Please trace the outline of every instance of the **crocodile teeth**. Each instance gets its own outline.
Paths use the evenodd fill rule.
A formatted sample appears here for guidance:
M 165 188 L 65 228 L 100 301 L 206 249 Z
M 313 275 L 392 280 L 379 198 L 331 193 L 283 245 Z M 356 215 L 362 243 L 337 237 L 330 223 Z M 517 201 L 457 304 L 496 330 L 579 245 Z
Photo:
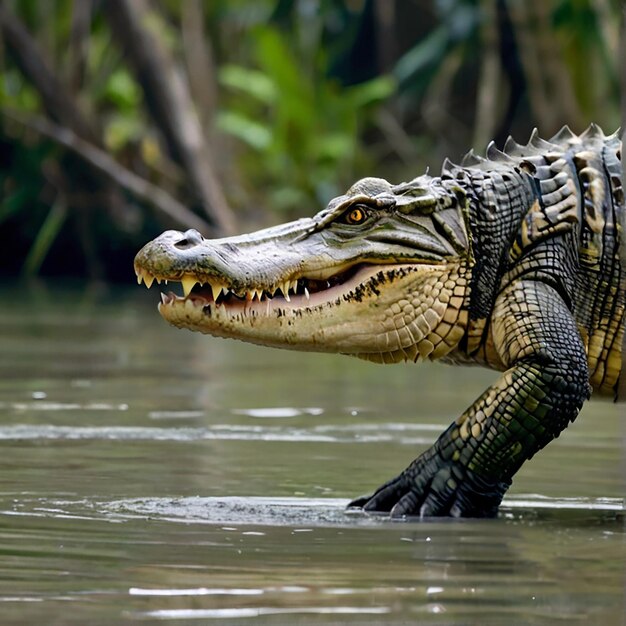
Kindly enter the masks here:
M 228 290 L 224 285 L 217 283 L 211 283 L 213 282 L 209 283 L 212 291 L 213 299 L 216 303 L 218 298 L 221 294 L 223 290 L 225 294 L 229 291 Z
M 172 304 L 176 299 L 176 295 L 171 292 L 170 292 L 166 294 L 162 293 L 160 295 L 161 301 L 162 302 L 158 304 L 159 308 L 163 305 L 165 305 Z
M 147 288 L 151 288 L 150 287 L 155 279 L 155 277 L 147 272 L 140 270 L 137 274 L 137 282 L 139 285 L 143 282 L 145 282 Z
M 308 290 L 306 286 L 304 288 L 304 293 L 307 300 L 307 301 L 310 300 L 310 295 Z
M 198 281 L 193 277 L 189 275 L 186 275 L 181 278 L 181 282 L 183 287 L 184 296 L 187 297 L 191 291 Z
M 284 297 L 287 302 L 290 302 L 289 291 L 290 287 L 290 283 L 289 281 L 285 281 L 280 287 L 280 288 L 283 293 Z

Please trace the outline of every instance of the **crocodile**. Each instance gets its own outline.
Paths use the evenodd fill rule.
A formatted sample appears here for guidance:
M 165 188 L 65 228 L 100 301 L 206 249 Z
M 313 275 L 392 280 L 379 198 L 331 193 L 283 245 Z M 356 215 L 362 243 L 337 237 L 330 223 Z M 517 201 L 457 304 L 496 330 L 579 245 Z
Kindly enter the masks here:
M 626 375 L 623 367 L 626 279 L 624 195 L 621 180 L 621 141 L 618 133 L 607 135 L 595 124 L 578 136 L 566 127 L 546 141 L 534 130 L 525 146 L 509 138 L 501 151 L 492 141 L 483 158 L 470 151 L 458 165 L 445 159 L 439 176 L 422 175 L 399 185 L 379 178 L 363 178 L 316 215 L 244 235 L 208 240 L 195 230 L 165 232 L 142 248 L 134 262 L 138 282 L 171 281 L 182 283 L 183 295 L 161 294 L 160 315 L 175 326 L 272 347 L 347 354 L 378 363 L 438 360 L 453 364 L 478 364 L 501 372 L 499 378 L 399 475 L 348 506 L 399 516 L 493 517 L 520 466 L 558 435 L 574 420 L 591 393 L 626 399 Z

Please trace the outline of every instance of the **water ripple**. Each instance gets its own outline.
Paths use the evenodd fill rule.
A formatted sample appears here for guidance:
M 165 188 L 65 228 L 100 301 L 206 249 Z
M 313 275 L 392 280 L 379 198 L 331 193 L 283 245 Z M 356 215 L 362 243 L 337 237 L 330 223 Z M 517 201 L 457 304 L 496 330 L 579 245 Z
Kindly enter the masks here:
M 106 500 L 95 498 L 22 497 L 11 499 L 11 506 L 0 511 L 0 515 L 86 519 L 102 519 L 112 522 L 140 519 L 159 520 L 169 522 L 223 525 L 223 530 L 248 535 L 263 535 L 259 530 L 251 533 L 249 526 L 292 526 L 292 533 L 313 532 L 315 528 L 345 526 L 368 526 L 386 524 L 391 522 L 386 514 L 368 514 L 358 510 L 347 510 L 348 499 L 333 498 L 229 496 L 221 497 L 155 497 Z M 624 512 L 624 500 L 620 498 L 554 498 L 535 494 L 523 495 L 505 497 L 500 514 L 503 519 L 514 519 L 529 516 L 557 514 L 563 512 L 573 515 L 593 513 L 611 520 Z M 407 521 L 418 521 L 415 517 Z
M 406 436 L 406 433 L 413 433 L 423 431 L 429 432 L 435 429 L 430 425 L 389 424 L 377 425 L 368 424 L 343 426 L 319 425 L 309 428 L 302 428 L 281 426 L 241 425 L 220 424 L 204 427 L 173 427 L 105 426 L 68 426 L 19 424 L 0 427 L 0 440 L 124 440 L 195 442 L 203 440 L 223 440 L 345 443 L 398 442 L 396 443 L 425 445 L 434 442 L 434 437 Z
M 247 617 L 257 617 L 269 615 L 311 614 L 328 615 L 378 615 L 390 613 L 391 609 L 387 607 L 326 607 L 313 606 L 309 607 L 252 607 L 208 609 L 170 609 L 141 612 L 137 615 L 162 619 L 235 619 Z

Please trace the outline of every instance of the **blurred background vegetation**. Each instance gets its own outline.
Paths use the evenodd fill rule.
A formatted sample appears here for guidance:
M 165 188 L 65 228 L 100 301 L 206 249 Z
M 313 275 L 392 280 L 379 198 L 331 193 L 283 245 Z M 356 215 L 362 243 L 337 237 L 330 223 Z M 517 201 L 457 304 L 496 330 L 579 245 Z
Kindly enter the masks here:
M 363 175 L 377 175 L 398 183 L 420 174 L 429 166 L 436 173 L 444 156 L 457 160 L 471 146 L 481 151 L 492 138 L 501 146 L 509 133 L 524 141 L 535 126 L 547 137 L 566 124 L 579 133 L 593 120 L 611 132 L 619 125 L 619 81 L 617 59 L 621 3 L 613 0 L 0 0 L 0 275 L 78 276 L 104 280 L 133 280 L 132 257 L 139 247 L 166 228 L 196 228 L 213 237 L 313 213 Z

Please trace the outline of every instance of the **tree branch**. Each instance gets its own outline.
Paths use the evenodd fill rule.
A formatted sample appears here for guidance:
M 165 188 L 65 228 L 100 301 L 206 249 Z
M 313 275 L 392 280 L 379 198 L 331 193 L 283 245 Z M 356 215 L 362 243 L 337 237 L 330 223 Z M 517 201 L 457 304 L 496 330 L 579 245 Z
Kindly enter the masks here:
M 482 16 L 481 34 L 482 38 L 482 56 L 477 95 L 475 127 L 473 142 L 473 147 L 482 151 L 489 141 L 493 139 L 498 120 L 499 99 L 502 95 L 501 80 L 501 68 L 499 54 L 498 16 L 496 0 L 481 0 Z
M 526 90 L 537 125 L 545 132 L 553 132 L 557 130 L 559 123 L 546 91 L 544 61 L 539 57 L 537 39 L 529 5 L 524 2 L 518 2 L 514 0 L 507 0 L 507 5 L 527 86 Z
M 66 88 L 58 79 L 49 67 L 36 43 L 19 19 L 7 10 L 5 4 L 0 1 L 0 29 L 7 45 L 12 52 L 16 63 L 24 75 L 34 86 L 40 94 L 43 106 L 49 116 L 54 120 L 71 129 L 77 134 L 93 143 L 99 143 L 96 135 L 85 117 L 69 96 Z
M 70 63 L 68 75 L 71 87 L 74 94 L 78 93 L 82 87 L 86 71 L 89 42 L 89 35 L 90 31 L 93 7 L 93 0 L 74 0 L 72 7 L 72 21 L 69 44 L 70 54 Z
M 205 233 L 210 233 L 211 227 L 203 220 L 163 190 L 123 167 L 104 151 L 81 138 L 69 129 L 60 126 L 41 117 L 31 117 L 10 109 L 2 108 L 3 115 L 23 126 L 34 130 L 68 149 L 78 156 L 89 166 L 138 198 L 148 203 L 164 215 L 173 220 L 179 226 L 185 228 L 194 228 Z
M 206 138 L 210 137 L 210 131 L 217 106 L 217 83 L 215 63 L 210 41 L 204 27 L 204 8 L 201 0 L 186 0 L 181 5 L 181 30 L 185 61 L 191 92 L 196 105 L 196 109 L 206 132 Z
M 231 233 L 234 229 L 235 219 L 227 204 L 211 162 L 211 157 L 185 81 L 168 51 L 143 24 L 146 15 L 145 2 L 141 0 L 109 0 L 103 5 L 113 31 L 122 46 L 144 91 L 147 107 L 166 140 L 171 155 L 185 170 L 201 206 L 218 232 Z

